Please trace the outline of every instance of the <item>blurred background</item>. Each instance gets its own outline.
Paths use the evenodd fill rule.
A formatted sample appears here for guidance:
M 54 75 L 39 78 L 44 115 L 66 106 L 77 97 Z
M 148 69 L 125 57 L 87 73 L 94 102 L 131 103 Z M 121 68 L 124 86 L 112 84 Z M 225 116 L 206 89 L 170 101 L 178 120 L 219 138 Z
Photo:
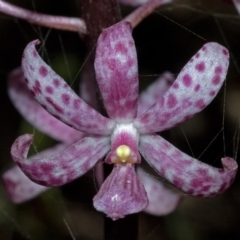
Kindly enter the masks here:
M 239 159 L 239 129 L 240 93 L 240 17 L 231 1 L 215 0 L 177 0 L 170 4 L 166 5 L 158 9 L 138 26 L 133 32 L 138 55 L 141 91 L 165 71 L 170 71 L 176 76 L 187 62 L 206 42 L 215 41 L 229 48 L 231 60 L 226 83 L 212 103 L 205 110 L 186 122 L 162 134 L 167 139 L 181 150 L 213 166 L 221 167 L 220 159 L 225 155 Z M 39 38 L 45 41 L 41 53 L 44 59 L 77 91 L 80 79 L 77 75 L 86 57 L 86 48 L 84 44 L 76 33 L 66 32 L 41 28 L 11 17 L 0 14 L 0 119 L 0 173 L 4 172 L 13 165 L 10 153 L 11 145 L 18 136 L 24 133 L 35 133 L 35 151 L 39 151 L 55 144 L 55 142 L 39 132 L 25 121 L 14 108 L 7 95 L 7 76 L 9 72 L 20 65 L 23 50 L 29 41 Z M 97 240 L 104 240 L 104 216 L 93 209 L 92 200 L 98 189 L 94 170 L 77 180 L 61 188 L 51 189 L 31 201 L 19 205 L 11 204 L 0 180 L 0 239 L 32 239 L 37 240 L 64 239 L 74 239 L 67 228 L 70 228 L 76 239 Z M 139 240 L 146 240 L 236 240 L 240 239 L 240 176 L 238 175 L 232 187 L 223 195 L 210 199 L 198 199 L 183 194 L 183 200 L 175 211 L 167 216 L 161 217 L 152 216 L 144 213 L 139 213 Z M 41 0 L 11 0 L 7 1 L 25 8 L 48 14 L 67 16 L 79 16 L 79 5 L 82 1 L 72 0 L 53 1 Z M 122 6 L 121 9 L 123 17 L 134 10 L 130 7 Z M 149 169 L 150 174 L 157 175 Z

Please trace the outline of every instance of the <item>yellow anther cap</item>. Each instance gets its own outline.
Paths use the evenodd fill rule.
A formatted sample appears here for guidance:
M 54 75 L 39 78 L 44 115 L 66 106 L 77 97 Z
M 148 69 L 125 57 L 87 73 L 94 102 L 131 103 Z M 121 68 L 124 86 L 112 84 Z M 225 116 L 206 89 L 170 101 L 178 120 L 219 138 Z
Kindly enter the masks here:
M 124 145 L 120 145 L 116 150 L 116 156 L 121 159 L 121 161 L 125 162 L 130 155 L 131 154 L 131 150 L 128 146 Z

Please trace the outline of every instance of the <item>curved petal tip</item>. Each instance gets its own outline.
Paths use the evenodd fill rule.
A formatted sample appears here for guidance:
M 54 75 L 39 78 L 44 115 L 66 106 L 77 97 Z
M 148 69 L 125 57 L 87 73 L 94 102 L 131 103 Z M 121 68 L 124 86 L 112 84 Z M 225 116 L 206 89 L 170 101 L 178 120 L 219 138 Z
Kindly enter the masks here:
M 225 170 L 233 171 L 238 169 L 238 165 L 235 159 L 234 159 L 230 157 L 224 157 L 226 158 L 222 158 L 221 161 L 223 166 Z
M 17 163 L 20 161 L 18 160 L 24 159 L 26 158 L 31 144 L 32 144 L 33 140 L 33 135 L 29 134 L 25 134 L 17 138 L 13 144 L 11 148 L 11 153 L 13 160 Z

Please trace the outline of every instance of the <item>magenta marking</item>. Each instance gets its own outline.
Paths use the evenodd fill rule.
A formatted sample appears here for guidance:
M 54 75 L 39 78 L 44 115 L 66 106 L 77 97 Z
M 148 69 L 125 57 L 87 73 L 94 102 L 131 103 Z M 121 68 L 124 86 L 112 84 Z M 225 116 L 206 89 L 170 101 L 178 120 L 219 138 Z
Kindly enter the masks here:
M 195 68 L 200 72 L 204 72 L 205 68 L 205 63 L 203 62 L 196 64 Z
M 200 90 L 200 84 L 197 84 L 194 89 L 196 93 L 197 92 Z
M 169 94 L 167 102 L 167 106 L 170 108 L 171 108 L 175 107 L 177 103 L 177 99 L 176 98 L 173 94 Z
M 183 84 L 187 87 L 191 86 L 192 80 L 191 76 L 189 74 L 185 74 L 183 77 Z
M 52 105 L 53 108 L 59 113 L 63 114 L 64 112 L 62 108 L 55 103 L 53 101 L 50 97 L 46 97 L 46 101 L 51 105 Z
M 53 88 L 51 86 L 47 86 L 45 89 L 47 93 L 52 94 L 53 94 Z
M 39 73 L 42 77 L 46 77 L 48 75 L 48 71 L 46 67 L 45 66 L 41 66 L 39 69 Z
M 64 93 L 63 95 L 62 93 L 62 97 L 61 95 L 62 100 L 65 105 L 69 105 L 70 100 L 70 96 L 69 95 Z

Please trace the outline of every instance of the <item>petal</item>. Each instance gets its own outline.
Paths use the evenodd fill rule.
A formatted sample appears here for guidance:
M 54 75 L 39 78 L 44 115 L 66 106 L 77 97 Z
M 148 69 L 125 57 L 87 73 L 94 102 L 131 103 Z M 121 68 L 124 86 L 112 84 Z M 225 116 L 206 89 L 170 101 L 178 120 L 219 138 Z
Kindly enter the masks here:
M 109 117 L 121 123 L 130 122 L 136 117 L 137 104 L 138 98 L 138 77 L 137 58 L 135 46 L 132 36 L 132 31 L 130 23 L 126 22 L 120 22 L 108 28 L 102 32 L 98 40 L 97 45 L 95 63 L 95 67 L 96 77 L 103 99 Z
M 237 10 L 240 15 L 240 0 L 232 0 L 234 4 L 236 9 L 237 9 Z
M 18 166 L 14 166 L 14 167 L 5 172 L 2 177 L 3 179 L 4 184 L 10 198 L 14 203 L 21 203 L 29 200 L 32 199 L 48 189 L 47 187 L 39 185 L 31 181 L 22 171 Z
M 145 189 L 142 184 L 139 180 L 137 176 L 134 168 L 132 164 L 123 164 L 125 165 L 116 164 L 113 169 L 111 173 L 108 177 L 104 182 L 99 191 L 93 200 L 94 207 L 99 211 L 106 213 L 108 217 L 112 218 L 114 220 L 125 217 L 125 215 L 139 212 L 146 208 L 148 204 L 148 200 Z
M 81 131 L 92 134 L 109 134 L 114 127 L 114 123 L 112 120 L 105 118 L 79 98 L 73 91 L 64 81 L 61 77 L 56 74 L 40 57 L 35 49 L 35 45 L 39 44 L 40 40 L 36 40 L 29 43 L 24 51 L 22 62 L 22 67 L 27 85 L 37 101 L 49 112 L 67 124 Z
M 140 180 L 143 184 L 145 189 L 146 190 L 149 201 L 149 205 L 144 209 L 145 212 L 156 216 L 162 216 L 171 213 L 178 205 L 181 199 L 181 195 L 175 193 L 167 188 L 158 180 L 144 172 L 142 168 L 138 167 L 137 172 L 138 176 Z
M 77 178 L 84 174 L 95 165 L 97 161 L 103 157 L 110 149 L 110 145 L 109 138 L 105 137 L 86 137 L 62 151 L 60 151 L 56 154 L 54 156 L 41 158 L 37 155 L 30 158 L 31 159 L 26 159 L 29 148 L 33 140 L 33 136 L 29 134 L 26 134 L 19 137 L 14 143 L 11 149 L 11 154 L 13 159 L 19 166 L 26 175 L 33 181 L 39 184 L 47 186 L 60 186 L 65 184 Z
M 229 188 L 235 177 L 238 166 L 235 160 L 229 157 L 221 158 L 223 169 L 213 167 L 197 160 L 180 151 L 168 142 L 156 134 L 151 135 L 145 135 L 141 136 L 139 149 L 141 154 L 146 160 L 159 174 L 184 192 L 191 195 L 201 197 L 211 197 L 220 194 Z
M 33 97 L 28 90 L 24 81 L 24 76 L 22 71 L 20 67 L 11 72 L 9 75 L 8 84 L 8 90 L 10 98 L 12 102 L 16 108 L 26 120 L 39 130 L 57 140 L 62 141 L 66 143 L 72 143 L 82 138 L 85 134 L 70 127 L 57 119 L 47 112 Z
M 165 72 L 159 76 L 146 90 L 141 93 L 139 99 L 137 115 L 139 116 L 141 115 L 149 109 L 152 105 L 156 103 L 158 99 L 164 95 L 165 93 L 170 87 L 174 81 L 175 80 L 174 75 L 169 72 Z
M 189 119 L 191 116 L 205 108 L 214 98 L 220 89 L 226 76 L 229 62 L 229 55 L 227 49 L 216 43 L 208 43 L 204 45 L 182 70 L 174 83 L 162 98 L 159 99 L 146 113 L 142 115 L 135 121 L 135 125 L 141 133 L 147 133 L 163 131 L 172 127 L 179 123 Z

